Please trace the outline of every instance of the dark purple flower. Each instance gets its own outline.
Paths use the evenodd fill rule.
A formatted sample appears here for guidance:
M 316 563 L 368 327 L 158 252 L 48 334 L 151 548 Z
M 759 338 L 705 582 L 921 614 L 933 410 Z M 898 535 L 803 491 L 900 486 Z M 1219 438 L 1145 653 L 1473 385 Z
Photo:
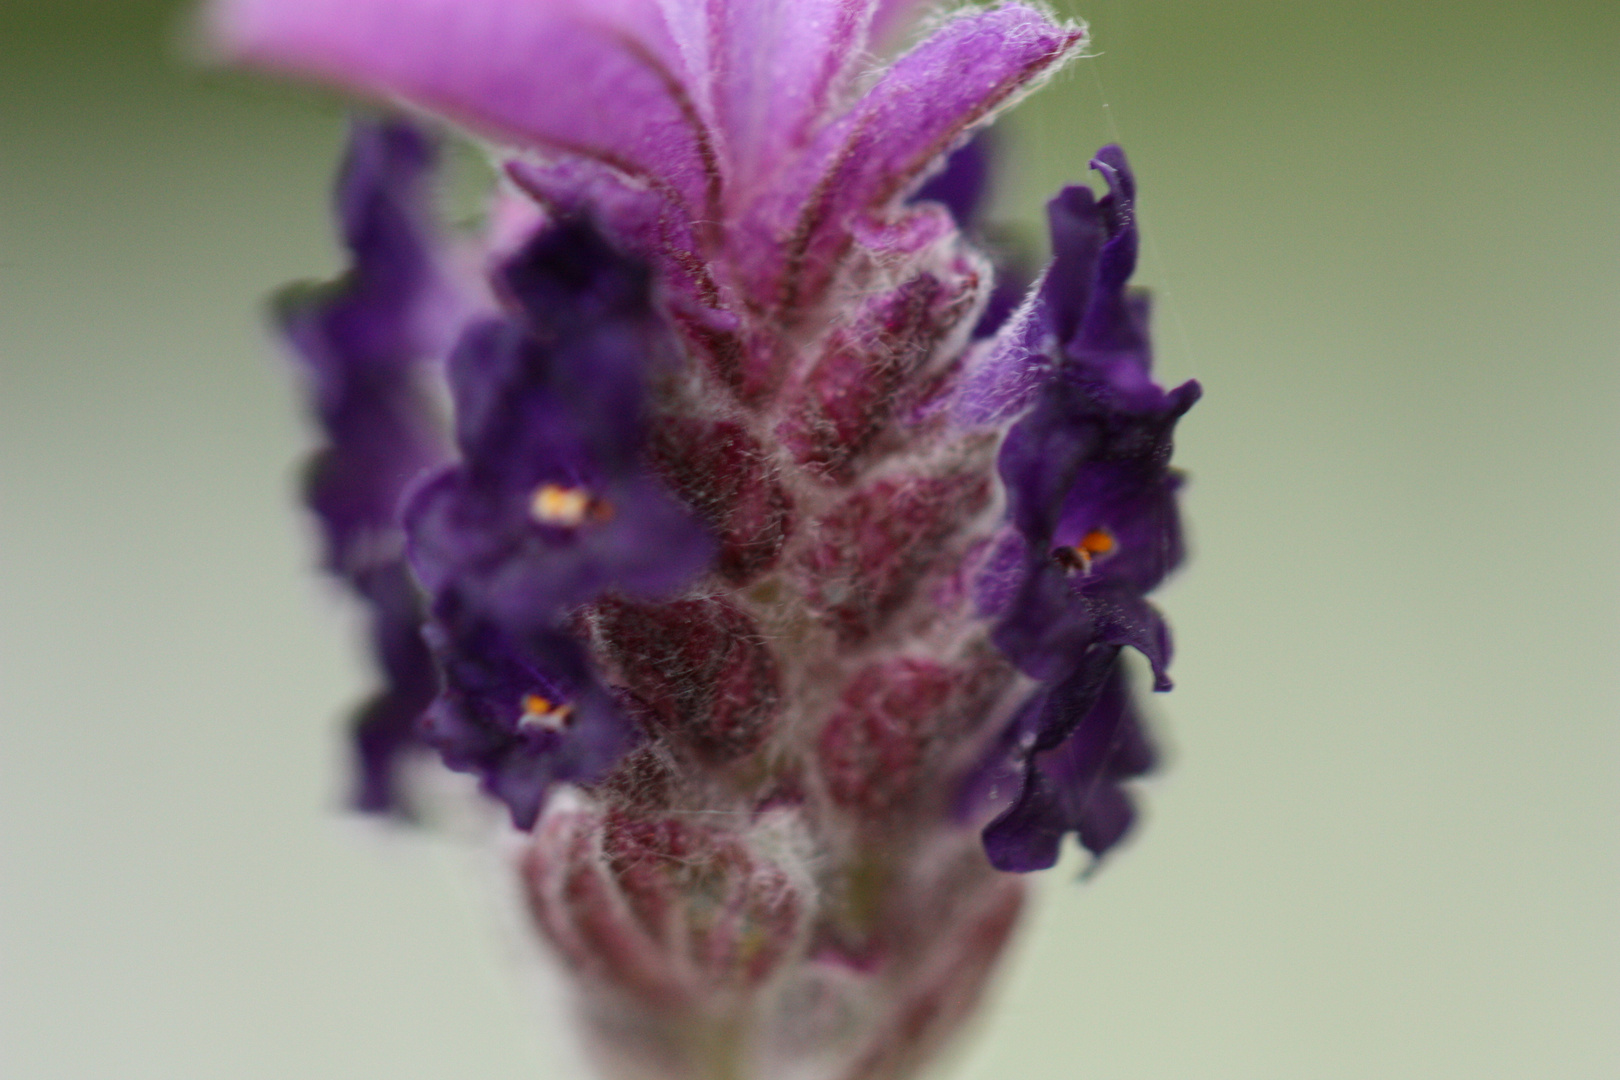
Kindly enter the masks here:
M 923 184 L 912 197 L 912 202 L 927 201 L 938 202 L 947 208 L 960 229 L 965 231 L 976 228 L 988 196 L 995 153 L 994 138 L 988 128 L 951 153 L 945 160 L 943 167 Z
M 436 156 L 432 144 L 418 129 L 399 121 L 357 121 L 337 193 L 338 219 L 353 261 L 350 271 L 332 284 L 291 289 L 278 300 L 277 322 L 310 373 L 316 415 L 328 442 L 305 471 L 306 498 L 323 527 L 326 569 L 345 580 L 368 605 L 373 654 L 385 677 L 384 689 L 356 715 L 357 806 L 372 812 L 402 811 L 395 776 L 399 758 L 418 742 L 414 725 L 435 692 L 436 677 L 418 630 L 422 621 L 420 592 L 403 563 L 402 496 L 420 475 L 444 461 L 447 451 L 428 386 L 428 374 L 441 353 L 460 306 L 441 267 L 437 239 L 429 219 L 426 181 Z
M 654 370 L 672 348 L 652 307 L 651 283 L 644 266 L 613 251 L 589 224 L 574 220 L 544 231 L 502 269 L 498 282 L 513 308 L 511 315 L 479 321 L 468 329 L 450 360 L 449 373 L 462 461 L 430 481 L 414 498 L 408 517 L 412 562 L 426 589 L 437 595 L 454 588 L 464 603 L 516 631 L 553 627 L 570 611 L 610 589 L 648 598 L 679 589 L 710 566 L 716 547 L 706 531 L 648 470 L 643 460 L 648 431 L 646 396 Z
M 1144 303 L 1125 291 L 1137 254 L 1133 178 L 1118 147 L 1107 147 L 1093 161 L 1112 189 L 1099 200 L 1085 187 L 1066 188 L 1049 207 L 1055 257 L 1021 325 L 1006 331 L 1016 347 L 1037 343 L 1049 353 L 1024 356 L 1024 369 L 1042 373 L 1028 411 L 1009 429 L 997 464 L 1007 495 L 1009 524 L 979 581 L 979 605 L 999 620 L 992 639 L 1021 670 L 1052 688 L 1037 711 L 1018 718 L 1031 732 L 1021 799 L 988 827 L 985 842 L 997 864 L 1057 853 L 1043 831 L 1057 821 L 1079 830 L 1085 802 L 1061 786 L 1067 776 L 1086 786 L 1095 781 L 1076 771 L 1096 756 L 1066 743 L 1076 738 L 1123 646 L 1133 647 L 1151 661 L 1157 690 L 1169 689 L 1170 638 L 1162 617 L 1145 597 L 1183 560 L 1184 548 L 1175 497 L 1182 478 L 1170 466 L 1174 425 L 1200 396 L 1196 381 L 1166 392 L 1152 382 Z M 1125 831 L 1093 823 L 1083 841 L 1099 857 Z M 1108 707 L 1113 716 L 1133 716 L 1127 704 Z M 1105 784 L 1113 805 L 1125 797 Z M 1003 352 L 999 363 L 1017 362 L 1015 353 Z M 1113 695 L 1125 700 L 1129 692 L 1121 682 Z
M 466 607 L 453 592 L 436 602 L 430 633 L 445 683 L 425 722 L 425 737 L 451 768 L 477 775 L 487 793 L 505 803 L 517 828 L 533 827 L 553 783 L 589 783 L 600 779 L 637 740 L 635 730 L 597 679 L 579 642 L 559 630 L 540 628 L 514 630 Z
M 608 593 L 655 597 L 681 589 L 713 563 L 714 541 L 645 464 L 650 384 L 672 347 L 654 310 L 647 267 L 613 250 L 588 222 L 569 220 L 543 229 L 495 275 L 508 314 L 471 324 L 449 360 L 449 380 L 461 459 L 419 489 L 407 513 L 411 563 L 434 600 L 431 632 L 445 684 L 426 725 L 426 736 L 452 768 L 475 773 L 524 830 L 533 825 L 551 784 L 599 780 L 633 742 L 633 728 L 595 675 L 583 645 L 564 627 L 570 612 Z
M 655 598 L 682 588 L 714 562 L 715 542 L 689 511 L 648 471 L 648 386 L 673 349 L 654 310 L 647 268 L 613 250 L 590 224 L 575 219 L 545 228 L 501 268 L 495 281 L 509 312 L 471 324 L 450 359 L 448 371 L 461 459 L 420 488 L 406 516 L 412 564 L 434 601 L 431 630 L 445 685 L 427 724 L 427 738 L 451 767 L 479 775 L 487 792 L 506 803 L 518 828 L 532 827 L 552 783 L 597 781 L 634 742 L 634 730 L 595 675 L 584 647 L 565 627 L 570 612 L 607 594 Z
M 1195 383 L 1169 397 L 1162 412 L 1135 414 L 1116 412 L 1067 378 L 1068 369 L 1060 367 L 1029 414 L 1013 426 L 1002 448 L 998 466 L 1007 491 L 1011 531 L 996 556 L 1020 562 L 1023 580 L 1004 607 L 992 601 L 1002 619 L 995 638 L 1012 659 L 1032 675 L 1045 679 L 1060 674 L 1066 656 L 1093 639 L 1135 646 L 1152 660 L 1161 688 L 1167 688 L 1168 641 L 1160 618 L 1143 597 L 1179 564 L 1185 554 L 1174 496 L 1182 478 L 1168 466 L 1174 423 L 1197 398 Z
M 1160 618 L 1143 599 L 1185 556 L 1175 497 L 1182 478 L 1170 466 L 1174 425 L 1200 396 L 1196 381 L 1166 392 L 1152 382 L 1143 306 L 1125 291 L 1135 261 L 1134 181 L 1118 148 L 1108 146 L 1093 160 L 1114 189 L 1099 201 L 1085 187 L 1069 187 L 1050 204 L 1054 257 L 1033 307 L 1045 331 L 1036 338 L 1059 355 L 1026 358 L 1025 365 L 1046 372 L 1029 411 L 1012 426 L 1001 448 L 998 466 L 1007 494 L 1010 530 L 995 557 L 985 602 L 1002 620 L 996 637 L 1013 659 L 1039 678 L 1059 676 L 1064 657 L 1093 639 L 1135 646 L 1152 660 L 1161 688 L 1167 687 L 1168 642 Z M 1021 564 L 1021 571 L 1009 573 L 1008 561 Z M 1028 340 L 1028 330 L 1009 329 Z M 1019 581 L 1008 597 L 1008 581 Z
M 1118 647 L 1094 646 L 1061 684 L 1033 695 L 1003 735 L 988 774 L 977 781 L 983 792 L 1003 783 L 1016 792 L 1012 802 L 984 831 L 985 849 L 992 863 L 1003 871 L 1026 872 L 1048 868 L 1057 861 L 1063 835 L 1073 832 L 1098 861 L 1128 833 L 1136 813 L 1122 782 L 1149 772 L 1156 756 L 1134 707 Z

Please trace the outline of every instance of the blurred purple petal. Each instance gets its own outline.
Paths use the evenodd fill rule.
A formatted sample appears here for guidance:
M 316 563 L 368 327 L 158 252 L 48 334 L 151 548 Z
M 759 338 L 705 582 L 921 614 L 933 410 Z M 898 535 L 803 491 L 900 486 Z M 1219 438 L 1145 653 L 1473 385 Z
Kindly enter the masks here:
M 219 0 L 213 9 L 210 33 L 229 59 L 314 78 L 374 96 L 397 98 L 444 114 L 519 145 L 565 151 L 604 161 L 676 192 L 695 216 L 719 206 L 719 165 L 713 134 L 689 93 L 683 60 L 655 0 Z
M 354 589 L 367 603 L 372 619 L 371 633 L 374 654 L 385 676 L 383 687 L 358 711 L 351 725 L 356 767 L 353 805 L 363 812 L 409 814 L 408 793 L 400 789 L 399 769 L 407 756 L 423 748 L 419 722 L 438 692 L 438 672 L 421 631 L 424 616 L 421 591 L 402 562 L 397 560 L 356 575 Z
M 909 24 L 915 22 L 922 10 L 934 5 L 938 0 L 878 0 L 872 22 L 871 36 L 873 41 L 880 45 L 905 32 Z
M 442 596 L 434 611 L 433 646 L 444 672 L 445 686 L 428 717 L 425 737 L 451 768 L 479 776 L 487 792 L 507 805 L 516 828 L 532 828 L 552 784 L 589 783 L 601 778 L 636 742 L 635 730 L 593 675 L 582 647 L 564 634 L 539 629 L 515 633 L 470 611 L 453 593 Z
M 864 53 L 874 0 L 718 0 L 710 5 L 715 53 L 708 64 L 715 102 L 739 189 L 745 194 L 755 192 L 790 155 L 803 147 L 815 125 L 844 93 Z M 672 4 L 672 8 L 699 9 L 699 4 Z
M 342 578 L 368 607 L 372 653 L 384 676 L 384 686 L 353 721 L 358 774 L 355 805 L 370 812 L 404 812 L 397 780 L 399 762 L 420 742 L 414 726 L 436 690 L 436 676 L 420 635 L 421 597 L 402 560 L 401 500 L 416 479 L 445 460 L 448 452 L 428 382 L 459 315 L 455 286 L 446 276 L 435 230 L 429 218 L 427 181 L 435 159 L 434 146 L 420 130 L 398 121 L 356 121 L 348 154 L 336 195 L 339 223 L 353 262 L 347 274 L 332 284 L 290 291 L 279 300 L 277 315 L 283 334 L 309 369 L 316 415 L 328 441 L 305 470 L 306 499 L 323 526 L 326 569 Z

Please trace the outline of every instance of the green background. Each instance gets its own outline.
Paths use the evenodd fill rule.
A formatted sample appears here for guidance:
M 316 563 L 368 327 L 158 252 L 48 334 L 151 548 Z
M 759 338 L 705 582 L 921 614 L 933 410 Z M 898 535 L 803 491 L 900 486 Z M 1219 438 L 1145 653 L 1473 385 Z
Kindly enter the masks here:
M 1081 173 L 1097 144 L 1122 138 L 1139 170 L 1165 378 L 1200 377 L 1208 395 L 1182 426 L 1194 563 L 1162 596 L 1178 632 L 1177 692 L 1154 703 L 1172 764 L 1150 787 L 1147 827 L 1094 882 L 1075 883 L 1076 858 L 1049 876 L 996 1005 L 960 1066 L 968 1080 L 1611 1080 L 1620 1074 L 1620 268 L 1620 4 L 1603 2 L 1481 3 L 1087 0 L 1098 50 L 1016 114 L 1002 203 L 1033 230 L 1040 198 Z M 292 382 L 260 326 L 260 299 L 276 284 L 336 267 L 325 206 L 342 108 L 324 96 L 186 67 L 176 46 L 180 4 L 0 0 L 0 1075 L 19 1080 L 567 1078 L 556 1009 L 524 974 L 466 839 L 376 836 L 340 815 L 337 719 L 365 684 L 350 610 L 310 574 L 311 530 L 293 507 L 294 464 L 310 444 Z

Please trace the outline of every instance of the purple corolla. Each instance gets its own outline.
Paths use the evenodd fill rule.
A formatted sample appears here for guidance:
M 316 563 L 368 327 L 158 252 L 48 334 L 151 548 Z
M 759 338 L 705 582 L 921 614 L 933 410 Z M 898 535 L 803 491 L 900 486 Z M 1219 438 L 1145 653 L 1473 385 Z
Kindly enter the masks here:
M 438 676 L 420 633 L 424 613 L 421 591 L 405 563 L 400 503 L 414 479 L 448 459 L 448 443 L 430 389 L 431 372 L 454 335 L 462 306 L 427 211 L 425 194 L 435 150 L 417 129 L 401 124 L 357 123 L 337 195 L 337 211 L 354 267 L 331 286 L 289 288 L 277 303 L 277 319 L 286 338 L 307 367 L 314 410 L 328 442 L 306 469 L 306 498 L 323 525 L 326 567 L 366 601 L 370 615 L 373 651 L 386 679 L 383 689 L 362 708 L 354 723 L 358 766 L 357 806 L 370 811 L 404 810 L 396 774 L 405 754 L 420 745 L 418 722 L 437 692 Z

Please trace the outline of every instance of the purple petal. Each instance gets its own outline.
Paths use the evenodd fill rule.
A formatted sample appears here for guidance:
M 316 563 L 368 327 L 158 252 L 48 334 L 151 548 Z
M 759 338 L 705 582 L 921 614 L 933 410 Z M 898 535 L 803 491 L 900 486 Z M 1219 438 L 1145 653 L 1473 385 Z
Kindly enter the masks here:
M 1049 206 L 1054 261 L 1041 288 L 1049 329 L 1059 342 L 1069 378 L 1091 387 L 1118 409 L 1143 413 L 1168 411 L 1175 404 L 1187 408 L 1197 397 L 1196 383 L 1166 393 L 1151 379 L 1152 353 L 1148 332 L 1149 302 L 1145 294 L 1129 292 L 1127 282 L 1135 267 L 1139 243 L 1135 217 L 1135 181 L 1120 147 L 1105 145 L 1090 163 L 1108 181 L 1109 193 L 1097 199 L 1088 187 L 1067 187 Z
M 1054 532 L 1063 502 L 1080 472 L 1090 462 L 1110 453 L 1110 416 L 1073 391 L 1059 376 L 1049 380 L 1036 407 L 1010 429 L 999 454 L 998 468 L 1007 491 L 1009 518 L 1036 548 L 1045 546 Z
M 846 246 L 852 217 L 888 206 L 970 131 L 1026 91 L 1085 40 L 1081 29 L 1055 24 L 1033 8 L 1016 3 L 985 11 L 972 11 L 954 18 L 894 64 L 847 114 L 817 137 L 799 164 L 781 182 L 779 195 L 761 205 L 749 227 L 779 246 L 772 265 L 759 267 L 772 296 L 789 307 L 816 295 Z
M 513 143 L 592 156 L 673 191 L 697 214 L 713 214 L 720 202 L 720 167 L 713 139 L 686 87 L 683 60 L 655 0 L 218 0 L 209 32 L 229 59 L 314 78 L 376 96 L 396 97 L 447 115 Z
M 448 454 L 428 381 L 458 313 L 454 290 L 444 274 L 428 209 L 427 178 L 434 162 L 434 148 L 419 130 L 398 121 L 356 122 L 336 198 L 341 230 L 354 262 L 347 276 L 330 285 L 283 296 L 277 313 L 284 333 L 311 371 L 317 416 L 328 440 L 306 472 L 306 499 L 324 527 L 327 569 L 343 578 L 368 607 L 372 653 L 385 678 L 383 687 L 353 721 L 358 774 L 355 805 L 371 813 L 403 811 L 397 777 L 399 762 L 420 742 L 415 725 L 436 690 L 435 674 L 419 632 L 423 617 L 420 593 L 402 560 L 404 541 L 400 518 L 402 496 L 416 478 L 443 462 Z
M 880 45 L 905 32 L 909 25 L 915 21 L 922 9 L 932 5 L 936 0 L 878 0 L 872 21 L 871 39 Z
M 1035 547 L 1047 552 L 1080 544 L 1087 535 L 1099 530 L 1107 534 L 1111 550 L 1101 555 L 1097 571 L 1106 578 L 1127 580 L 1141 592 L 1150 590 L 1182 560 L 1182 542 L 1174 498 L 1181 477 L 1169 469 L 1174 425 L 1197 398 L 1197 383 L 1190 383 L 1170 395 L 1159 394 L 1165 405 L 1159 412 L 1137 413 L 1118 411 L 1059 373 L 1045 386 L 1038 405 L 1012 427 L 1000 453 L 999 468 L 1008 493 L 1009 517 Z
M 716 106 L 742 197 L 753 191 L 809 139 L 813 127 L 843 91 L 853 72 L 853 65 L 863 55 L 875 0 L 713 0 L 715 52 L 709 69 Z
M 428 718 L 425 737 L 451 768 L 479 775 L 487 792 L 507 804 L 516 828 L 532 828 L 552 785 L 565 782 L 587 784 L 601 778 L 637 741 L 635 730 L 593 675 L 580 644 L 557 632 L 538 631 L 516 634 L 475 615 L 451 593 L 437 604 L 433 629 L 435 651 L 445 674 L 445 685 Z
M 575 221 L 544 231 L 501 270 L 497 284 L 516 313 L 471 326 L 449 364 L 463 461 L 418 491 L 407 519 L 411 560 L 425 586 L 437 596 L 453 590 L 476 609 L 513 630 L 554 625 L 568 612 L 613 587 L 641 597 L 675 591 L 708 568 L 716 546 L 690 512 L 647 472 L 642 458 L 648 435 L 644 398 L 650 365 L 673 348 L 654 315 L 649 277 L 644 265 L 612 250 L 589 224 Z M 561 501 L 562 513 L 537 508 L 545 498 Z
M 1145 320 L 1139 322 L 1126 307 L 1125 286 L 1135 267 L 1139 243 L 1135 221 L 1135 182 L 1122 150 L 1112 145 L 1102 148 L 1090 163 L 1109 183 L 1110 192 L 1099 199 L 1088 186 L 1067 187 L 1047 205 L 1054 260 L 1043 286 L 1054 330 L 1061 344 L 1088 350 L 1141 353 L 1146 364 Z
M 1048 684 L 1065 678 L 1088 649 L 1104 638 L 1093 606 L 1071 588 L 1063 573 L 1042 557 L 1026 556 L 1018 587 L 992 634 L 992 641 L 1023 673 Z
M 1109 583 L 1093 588 L 1082 589 L 1090 617 L 1097 629 L 1097 641 L 1112 646 L 1131 646 L 1149 661 L 1154 675 L 1154 691 L 1167 692 L 1173 687 L 1167 673 L 1172 650 L 1169 628 L 1159 610 L 1134 590 Z
M 1106 218 L 1090 187 L 1076 185 L 1064 189 L 1047 204 L 1048 224 L 1054 260 L 1041 285 L 1050 327 L 1060 344 L 1066 344 L 1078 330 L 1094 291 L 1098 290 L 1097 273 L 1098 255 L 1108 238 Z
M 352 732 L 356 768 L 353 806 L 368 813 L 399 813 L 409 811 L 399 784 L 399 769 L 406 756 L 423 747 L 418 723 L 438 692 L 437 669 L 420 630 L 425 616 L 419 589 L 402 562 L 396 561 L 359 575 L 355 582 L 356 591 L 365 598 L 371 613 L 370 632 L 374 653 L 385 675 L 384 687 L 354 717 Z
M 1166 691 L 1172 687 L 1167 671 L 1171 654 L 1171 638 L 1161 613 L 1130 585 L 1106 579 L 1091 583 L 1075 580 L 1047 560 L 1027 560 L 1016 588 L 999 612 L 1000 619 L 992 634 L 993 643 L 1024 673 L 1048 684 L 1068 677 L 1091 649 L 1101 646 L 1134 648 L 1150 662 L 1155 675 L 1155 690 Z
M 830 204 L 821 212 L 826 220 L 837 220 L 845 210 L 882 205 L 900 194 L 950 148 L 1018 96 L 1034 88 L 1039 78 L 1068 56 L 1085 40 L 1082 29 L 1055 24 L 1036 9 L 1016 3 L 985 11 L 969 12 L 954 18 L 894 64 L 844 118 L 818 140 L 806 165 L 806 179 Z
M 1141 462 L 1103 462 L 1081 470 L 1064 499 L 1051 542 L 1054 547 L 1078 547 L 1087 536 L 1102 530 L 1112 538 L 1113 551 L 1096 559 L 1086 578 L 1123 582 L 1141 594 L 1152 590 L 1183 561 L 1185 551 L 1176 498 L 1183 476 L 1173 470 L 1144 468 Z
M 1096 202 L 1094 209 L 1104 225 L 1107 238 L 1096 253 L 1095 288 L 1078 330 L 1084 348 L 1113 352 L 1146 350 L 1145 325 L 1134 319 L 1126 304 L 1125 286 L 1136 266 L 1139 242 L 1135 219 L 1135 182 L 1123 152 L 1118 146 L 1110 145 L 1102 148 L 1089 164 L 1103 174 L 1111 191 Z M 1070 345 L 1071 335 L 1060 333 L 1060 339 Z
M 989 189 L 994 146 L 990 130 L 986 129 L 948 156 L 943 167 L 912 195 L 912 201 L 934 201 L 945 205 L 960 229 L 968 230 L 976 225 Z
M 447 344 L 456 312 L 452 288 L 441 272 L 436 237 L 428 215 L 427 178 L 434 161 L 434 148 L 419 131 L 401 122 L 357 122 L 336 197 L 341 229 L 354 261 L 348 274 L 328 286 L 295 288 L 278 299 L 276 316 L 282 331 L 312 375 L 315 410 L 329 443 L 313 460 L 306 477 L 306 498 L 321 520 L 327 540 L 326 567 L 336 573 L 350 573 L 397 552 L 400 496 L 415 477 L 444 459 L 446 450 L 423 372 Z
M 974 356 L 958 390 L 955 410 L 960 422 L 974 425 L 1006 418 L 1031 405 L 1059 353 L 1071 380 L 1098 388 L 1116 408 L 1145 412 L 1165 411 L 1170 405 L 1166 393 L 1152 382 L 1147 297 L 1125 288 L 1136 263 L 1138 240 L 1135 218 L 1135 181 L 1121 149 L 1108 145 L 1090 162 L 1108 181 L 1111 192 L 1098 199 L 1088 186 L 1067 187 L 1047 205 L 1053 260 L 1038 284 L 992 342 Z M 1184 387 L 1172 392 L 1184 412 L 1196 398 L 1196 391 Z
M 428 181 L 437 158 L 436 147 L 422 131 L 401 121 L 358 120 L 352 125 L 347 153 L 334 196 L 339 228 L 353 264 L 347 276 L 318 293 L 288 296 L 279 311 L 284 331 L 312 368 L 322 409 L 341 409 L 346 383 L 353 369 L 369 367 L 401 368 L 442 343 L 443 331 L 430 317 L 441 290 L 435 229 L 430 221 Z
M 1121 665 L 1116 660 L 1107 667 L 1102 678 L 1083 688 L 1059 687 L 1043 705 L 1043 712 L 1062 714 L 1064 723 L 1051 726 L 1065 729 L 1061 741 L 1043 742 L 1026 760 L 1023 786 L 1016 801 L 985 829 L 984 842 L 992 864 L 1005 871 L 1026 872 L 1051 867 L 1057 860 L 1063 835 L 1073 831 L 1086 849 L 1099 859 L 1124 838 L 1136 815 L 1122 782 L 1152 770 L 1156 756 L 1135 710 Z
M 1006 420 L 1029 408 L 1048 379 L 1053 366 L 1048 345 L 1051 339 L 1049 321 L 1039 281 L 1027 291 L 1020 305 L 1006 318 L 994 336 L 971 353 L 955 394 L 952 411 L 957 422 L 965 426 L 992 425 Z

